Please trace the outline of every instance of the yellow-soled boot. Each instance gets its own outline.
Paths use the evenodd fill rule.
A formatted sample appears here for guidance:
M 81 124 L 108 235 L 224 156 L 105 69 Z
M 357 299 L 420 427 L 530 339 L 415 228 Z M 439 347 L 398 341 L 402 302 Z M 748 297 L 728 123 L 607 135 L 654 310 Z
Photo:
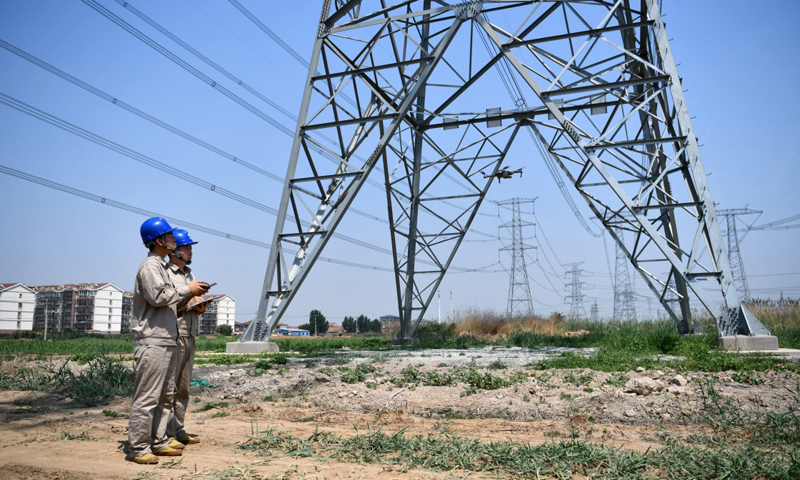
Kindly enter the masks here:
M 182 450 L 185 448 L 185 444 L 175 439 L 170 439 L 168 443 L 168 445 L 170 448 Z
M 188 436 L 184 437 L 177 438 L 178 442 L 179 442 L 185 445 L 192 444 L 196 444 L 201 442 L 198 438 L 187 435 Z
M 129 457 L 129 460 L 134 463 L 141 464 L 157 464 L 159 461 L 155 455 L 151 453 L 147 453 L 134 457 Z
M 169 447 L 159 451 L 154 451 L 153 454 L 157 456 L 181 456 L 182 454 L 182 450 Z

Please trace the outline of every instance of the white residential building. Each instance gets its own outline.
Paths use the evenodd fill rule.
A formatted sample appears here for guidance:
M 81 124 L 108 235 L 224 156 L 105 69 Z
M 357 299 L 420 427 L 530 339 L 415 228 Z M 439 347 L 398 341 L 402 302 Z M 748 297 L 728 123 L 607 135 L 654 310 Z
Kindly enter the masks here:
M 34 329 L 43 330 L 46 324 L 48 332 L 61 332 L 67 329 L 80 332 L 91 332 L 107 334 L 120 334 L 122 327 L 123 291 L 111 283 L 87 283 L 81 284 L 54 285 L 31 287 L 36 293 L 36 305 L 34 313 Z
M 0 284 L 0 333 L 11 333 L 24 330 L 30 331 L 33 330 L 33 322 L 36 299 L 36 292 L 24 285 L 19 283 L 8 283 L 4 284 Z
M 229 325 L 233 329 L 235 325 L 235 313 L 236 301 L 230 296 L 226 294 L 216 295 L 216 297 L 206 310 L 201 319 L 200 330 L 200 335 L 212 335 L 216 333 L 216 330 L 219 325 Z

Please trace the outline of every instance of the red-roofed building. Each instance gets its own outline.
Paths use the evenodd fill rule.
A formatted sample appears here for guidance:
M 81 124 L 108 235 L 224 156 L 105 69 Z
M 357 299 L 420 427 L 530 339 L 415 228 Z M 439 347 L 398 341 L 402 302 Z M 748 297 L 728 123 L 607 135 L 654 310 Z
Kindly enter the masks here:
M 329 321 L 329 325 L 327 330 L 325 334 L 327 336 L 342 336 L 345 332 L 343 327 L 335 323 Z

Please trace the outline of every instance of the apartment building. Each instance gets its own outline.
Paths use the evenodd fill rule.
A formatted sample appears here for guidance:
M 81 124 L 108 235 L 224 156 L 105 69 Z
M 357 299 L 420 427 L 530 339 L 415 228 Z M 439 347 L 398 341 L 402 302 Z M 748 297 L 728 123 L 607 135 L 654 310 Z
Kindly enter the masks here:
M 127 333 L 131 332 L 131 319 L 133 304 L 133 299 L 134 293 L 129 291 L 125 291 L 122 298 L 121 321 L 121 333 Z
M 11 333 L 22 330 L 45 330 L 52 333 L 68 330 L 108 334 L 127 333 L 131 331 L 131 319 L 133 303 L 133 292 L 125 292 L 110 283 L 93 283 L 33 286 L 29 287 L 19 283 L 0 284 L 0 333 Z M 219 325 L 235 326 L 235 314 L 236 300 L 226 294 L 206 296 L 214 299 L 201 318 L 200 335 L 214 335 Z
M 28 287 L 19 283 L 6 283 L 0 285 L 0 333 L 11 333 L 24 330 L 31 331 L 33 328 L 33 322 L 36 299 L 36 293 Z
M 52 285 L 30 287 L 36 294 L 36 304 L 33 317 L 33 330 L 44 330 L 47 325 L 47 332 L 62 332 L 67 329 L 80 332 L 91 332 L 109 334 L 117 334 L 122 332 L 123 291 L 111 283 L 85 283 L 81 284 Z
M 216 333 L 216 330 L 219 325 L 229 325 L 233 329 L 235 326 L 235 313 L 236 301 L 230 296 L 226 294 L 218 295 L 207 295 L 206 298 L 215 297 L 202 316 L 200 323 L 200 335 L 212 335 Z

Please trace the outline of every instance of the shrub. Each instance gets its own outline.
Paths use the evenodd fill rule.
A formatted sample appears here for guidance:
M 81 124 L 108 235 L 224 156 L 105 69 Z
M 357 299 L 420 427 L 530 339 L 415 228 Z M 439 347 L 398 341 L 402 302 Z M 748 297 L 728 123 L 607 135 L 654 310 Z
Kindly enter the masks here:
M 233 332 L 233 328 L 229 325 L 225 324 L 221 325 L 218 325 L 216 331 L 220 334 L 226 336 L 231 336 Z

